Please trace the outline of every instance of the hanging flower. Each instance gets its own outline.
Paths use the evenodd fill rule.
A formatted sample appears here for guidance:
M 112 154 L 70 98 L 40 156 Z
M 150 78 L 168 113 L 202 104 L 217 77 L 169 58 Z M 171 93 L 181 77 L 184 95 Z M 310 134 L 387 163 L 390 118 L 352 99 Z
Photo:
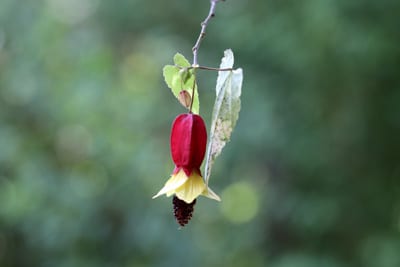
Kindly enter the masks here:
M 203 120 L 199 115 L 188 113 L 178 115 L 172 125 L 170 141 L 171 154 L 175 167 L 173 172 L 170 178 L 165 185 L 153 198 L 165 194 L 169 196 L 175 195 L 173 200 L 175 217 L 182 226 L 186 224 L 191 217 L 196 198 L 200 195 L 202 195 L 215 200 L 220 201 L 219 196 L 210 189 L 205 183 L 200 171 L 200 167 L 205 156 L 207 140 L 207 133 L 205 124 Z

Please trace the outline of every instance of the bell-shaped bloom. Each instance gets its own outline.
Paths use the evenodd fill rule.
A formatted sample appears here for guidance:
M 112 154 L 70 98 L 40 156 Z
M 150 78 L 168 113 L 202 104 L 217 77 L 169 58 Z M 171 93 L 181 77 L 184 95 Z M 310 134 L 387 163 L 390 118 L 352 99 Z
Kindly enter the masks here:
M 178 115 L 174 121 L 172 127 L 170 140 L 171 156 L 175 164 L 175 168 L 170 178 L 165 185 L 153 198 L 166 194 L 168 197 L 174 195 L 179 199 L 189 204 L 193 202 L 199 195 L 202 195 L 215 200 L 220 201 L 219 196 L 212 191 L 205 183 L 200 171 L 200 167 L 205 156 L 207 140 L 207 133 L 205 124 L 203 120 L 199 115 L 188 113 Z

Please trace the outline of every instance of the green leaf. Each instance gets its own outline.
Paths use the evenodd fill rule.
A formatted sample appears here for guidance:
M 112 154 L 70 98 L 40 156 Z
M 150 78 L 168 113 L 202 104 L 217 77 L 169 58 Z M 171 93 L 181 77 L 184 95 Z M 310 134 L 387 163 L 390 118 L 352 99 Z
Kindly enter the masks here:
M 221 152 L 223 148 L 230 139 L 231 134 L 236 124 L 240 109 L 240 100 L 243 77 L 242 69 L 241 68 L 231 71 L 219 71 L 216 86 L 216 98 L 213 110 L 210 132 L 210 136 L 207 148 L 204 179 L 208 184 L 212 166 L 215 160 Z M 221 61 L 220 68 L 233 68 L 234 60 L 233 52 L 229 49 L 224 51 L 224 56 Z
M 183 67 L 190 67 L 191 65 L 187 59 L 181 54 L 180 53 L 176 53 L 174 56 L 173 60 L 175 64 L 175 65 Z
M 175 97 L 179 100 L 181 90 L 186 90 L 190 95 L 191 98 L 193 98 L 193 103 L 192 112 L 199 115 L 199 99 L 197 87 L 197 84 L 194 84 L 195 80 L 195 76 L 194 69 L 187 69 L 192 66 L 187 59 L 181 54 L 177 53 L 173 58 L 175 65 L 166 65 L 163 69 L 163 75 L 166 83 L 171 90 Z M 192 94 L 193 89 L 194 85 L 194 98 Z

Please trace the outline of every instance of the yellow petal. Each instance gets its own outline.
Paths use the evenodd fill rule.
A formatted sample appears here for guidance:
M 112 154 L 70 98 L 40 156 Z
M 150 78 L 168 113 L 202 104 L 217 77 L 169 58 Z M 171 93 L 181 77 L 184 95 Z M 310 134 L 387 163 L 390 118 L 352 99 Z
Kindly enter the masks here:
M 213 191 L 212 192 L 211 188 L 207 187 L 202 193 L 202 195 L 211 199 L 213 199 L 217 201 L 221 201 L 220 197 Z
M 186 182 L 180 187 L 175 190 L 175 193 L 178 198 L 186 202 L 186 203 L 190 203 L 205 191 L 206 186 L 203 179 L 199 174 L 194 171 L 192 173 Z
M 161 190 L 154 196 L 153 195 L 153 199 L 158 197 L 163 194 L 167 194 L 167 196 L 170 196 L 175 193 L 175 190 L 183 185 L 188 179 L 188 178 L 183 170 L 180 170 L 177 174 L 173 174 L 170 179 L 169 179 Z

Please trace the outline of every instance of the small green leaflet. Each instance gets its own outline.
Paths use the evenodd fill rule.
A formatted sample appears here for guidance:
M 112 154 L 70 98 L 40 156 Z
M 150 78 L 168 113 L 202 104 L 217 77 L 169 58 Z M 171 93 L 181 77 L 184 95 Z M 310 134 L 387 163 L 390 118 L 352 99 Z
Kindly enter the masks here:
M 210 137 L 208 142 L 205 166 L 205 171 L 204 178 L 207 184 L 208 184 L 212 166 L 216 158 L 221 152 L 223 148 L 230 139 L 231 134 L 236 124 L 240 109 L 240 100 L 243 77 L 243 73 L 241 68 L 231 71 L 219 71 L 216 86 L 216 98 L 213 110 L 210 132 Z M 221 61 L 220 69 L 233 68 L 234 58 L 232 50 L 229 49 L 224 51 L 224 56 Z
M 171 90 L 175 97 L 179 100 L 179 95 L 182 90 L 186 90 L 193 99 L 192 90 L 195 80 L 194 69 L 186 69 L 192 66 L 187 59 L 181 54 L 177 53 L 173 58 L 175 65 L 166 65 L 163 69 L 163 75 L 166 83 Z M 199 99 L 198 94 L 197 85 L 196 83 L 195 87 L 193 103 L 192 112 L 199 115 Z

